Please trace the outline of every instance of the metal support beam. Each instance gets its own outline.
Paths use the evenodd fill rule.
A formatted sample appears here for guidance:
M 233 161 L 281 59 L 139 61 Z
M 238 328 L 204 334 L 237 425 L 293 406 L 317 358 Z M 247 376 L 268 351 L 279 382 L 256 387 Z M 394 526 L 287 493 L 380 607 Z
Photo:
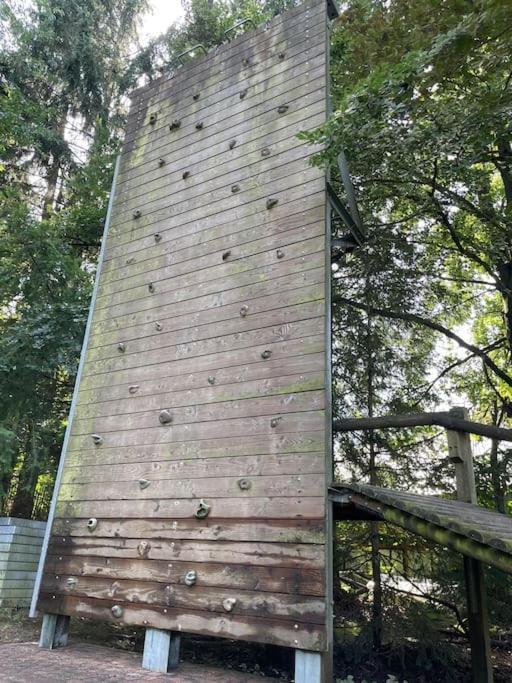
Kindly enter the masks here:
M 45 613 L 43 617 L 39 643 L 39 647 L 52 650 L 59 647 L 65 647 L 67 644 L 69 631 L 70 617 L 65 615 Z
M 294 679 L 295 683 L 322 683 L 321 672 L 322 658 L 320 653 L 300 650 L 295 650 L 295 675 Z
M 175 632 L 152 628 L 147 628 L 145 632 L 145 637 L 142 667 L 148 670 L 162 673 L 166 673 L 178 667 L 180 650 L 180 634 Z

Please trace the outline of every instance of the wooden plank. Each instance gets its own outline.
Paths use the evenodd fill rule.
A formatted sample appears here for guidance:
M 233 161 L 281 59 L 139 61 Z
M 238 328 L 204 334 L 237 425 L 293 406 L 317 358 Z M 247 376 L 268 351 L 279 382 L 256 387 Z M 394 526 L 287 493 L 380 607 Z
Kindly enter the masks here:
M 313 569 L 322 566 L 324 555 L 324 546 L 314 544 L 270 543 L 252 543 L 212 541 L 177 541 L 155 540 L 146 547 L 144 558 L 169 561 L 174 560 L 197 563 L 214 562 L 234 564 L 306 568 Z M 72 552 L 73 556 L 86 555 L 97 555 L 107 557 L 121 557 L 135 559 L 139 557 L 139 539 L 111 539 L 96 538 L 90 536 L 81 538 L 52 536 L 50 544 L 52 554 Z
M 221 163 L 214 157 L 207 157 L 187 179 L 186 186 L 183 182 L 183 172 L 190 169 L 191 160 L 185 157 L 170 162 L 166 157 L 164 165 L 148 162 L 140 166 L 137 173 L 127 171 L 118 201 L 121 207 L 121 200 L 140 198 L 146 200 L 143 195 L 167 188 L 167 191 L 173 191 L 183 187 L 190 189 L 210 181 L 222 183 L 222 179 L 226 174 L 237 170 L 247 172 L 248 166 L 259 164 L 258 171 L 280 165 L 288 157 L 292 158 L 296 155 L 311 154 L 315 147 L 306 146 L 297 139 L 295 131 L 284 131 L 276 137 L 281 143 L 277 146 L 274 138 L 275 152 L 267 157 L 261 157 L 261 152 L 247 152 L 248 135 L 241 140 L 236 153 Z M 309 78 L 317 80 L 325 69 L 325 65 L 319 62 L 320 66 L 307 73 L 303 73 L 306 69 L 310 70 L 312 65 L 306 62 L 288 74 L 300 85 L 304 85 Z M 144 179 L 141 186 L 140 178 Z M 172 185 L 177 182 L 177 188 Z M 218 174 L 214 173 L 217 167 Z M 266 81 L 261 87 L 266 86 Z
M 173 637 L 173 647 L 171 651 L 171 631 L 151 628 L 145 629 L 145 636 L 142 667 L 147 670 L 153 671 L 161 673 L 166 673 L 172 669 L 177 667 L 179 660 L 179 651 L 180 635 L 178 634 Z
M 280 204 L 273 210 L 271 215 L 264 214 L 262 223 L 257 224 L 249 218 L 243 226 L 239 224 L 223 223 L 201 231 L 177 229 L 172 226 L 166 226 L 158 233 L 157 242 L 154 234 L 127 242 L 109 250 L 110 259 L 105 265 L 105 272 L 112 273 L 120 268 L 159 256 L 172 253 L 176 260 L 183 261 L 205 255 L 212 252 L 284 232 L 300 225 L 306 226 L 323 219 L 325 215 L 325 204 L 320 196 L 313 195 L 309 200 L 309 207 L 286 204 L 286 210 Z M 130 264 L 126 264 L 129 257 Z
M 108 295 L 104 308 L 97 308 L 97 316 L 100 321 L 106 315 L 139 310 L 134 303 L 131 308 L 125 305 L 133 301 L 144 301 L 143 308 L 155 308 L 167 301 L 170 293 L 174 291 L 174 300 L 194 298 L 202 294 L 201 288 L 190 293 L 190 281 L 195 271 L 198 286 L 211 278 L 213 283 L 209 291 L 216 293 L 222 292 L 222 279 L 224 278 L 226 292 L 243 284 L 247 271 L 253 271 L 248 282 L 262 281 L 261 269 L 278 265 L 271 274 L 277 279 L 294 273 L 300 263 L 295 260 L 311 255 L 306 267 L 302 260 L 302 272 L 315 267 L 324 270 L 320 255 L 325 240 L 316 222 L 315 226 L 302 226 L 284 233 L 241 245 L 233 245 L 228 257 L 226 248 L 196 258 L 197 269 L 193 271 L 194 259 L 168 264 L 169 258 L 164 256 L 156 257 L 136 268 L 118 269 L 116 280 L 105 279 L 102 289 L 102 296 Z M 188 279 L 189 293 L 183 291 L 183 286 Z M 298 273 L 295 280 L 301 281 Z M 152 284 L 152 292 L 147 288 Z M 289 266 L 293 273 L 288 273 Z
M 180 540 L 245 541 L 262 541 L 284 543 L 293 541 L 299 543 L 321 543 L 324 535 L 324 525 L 322 520 L 299 519 L 291 520 L 224 520 L 217 517 L 211 520 L 207 519 L 200 520 L 195 518 L 174 520 L 144 519 L 99 519 L 95 534 L 103 538 L 132 538 Z M 72 519 L 56 518 L 53 528 L 53 533 L 62 536 L 83 536 L 87 527 L 88 519 Z
M 135 519 L 149 517 L 159 519 L 174 519 L 192 518 L 197 510 L 197 501 L 181 499 L 175 500 L 164 499 L 146 500 L 131 500 L 127 506 L 126 501 L 107 501 L 100 498 L 94 501 L 57 501 L 57 516 L 65 518 L 76 517 L 118 518 Z M 266 497 L 260 498 L 239 498 L 221 498 L 222 519 L 304 519 L 323 519 L 325 512 L 324 497 L 309 497 L 278 499 Z
M 204 100 L 213 92 L 222 90 L 222 84 L 240 72 L 246 84 L 252 84 L 252 79 L 261 72 L 268 73 L 273 65 L 269 57 L 273 58 L 274 65 L 298 60 L 297 46 L 304 48 L 304 36 L 307 42 L 313 42 L 313 34 L 318 32 L 317 27 L 322 24 L 325 32 L 325 19 L 318 17 L 308 17 L 308 29 L 304 32 L 296 30 L 302 27 L 303 19 L 299 18 L 291 19 L 284 30 L 279 30 L 277 26 L 272 26 L 257 38 L 245 36 L 246 44 L 232 53 L 233 42 L 218 47 L 216 54 L 208 56 L 208 68 L 205 70 L 201 59 L 196 59 L 182 67 L 171 76 L 165 76 L 142 88 L 138 93 L 131 93 L 132 103 L 127 131 L 127 135 L 131 135 L 147 121 L 152 111 L 161 111 L 173 106 L 200 108 Z M 245 56 L 250 48 L 252 63 L 245 69 L 240 69 L 241 59 Z M 296 51 L 287 53 L 284 60 L 279 59 L 278 53 L 288 48 Z M 200 94 L 197 100 L 193 99 L 193 94 Z M 190 91 L 194 85 L 194 92 Z
M 295 568 L 264 566 L 246 566 L 233 564 L 209 563 L 202 563 L 200 585 L 204 587 L 256 591 L 263 593 L 281 593 L 321 597 L 324 593 L 324 572 L 320 569 L 302 569 L 298 572 Z M 171 563 L 165 560 L 110 558 L 103 558 L 90 555 L 76 557 L 62 554 L 49 556 L 47 572 L 56 575 L 66 574 L 78 577 L 100 577 L 109 582 L 122 579 L 144 582 L 160 582 L 166 585 L 179 585 L 183 583 L 183 578 L 190 568 L 190 563 L 178 560 Z
M 325 82 L 325 63 L 321 53 L 321 48 L 315 47 L 311 52 L 297 51 L 297 61 L 275 64 L 271 70 L 251 79 L 226 79 L 223 87 L 206 91 L 201 103 L 163 108 L 149 112 L 135 136 L 126 135 L 123 151 L 122 174 L 132 181 L 143 172 L 148 157 L 161 147 L 171 148 L 175 158 L 183 158 L 181 151 L 187 145 L 199 142 L 204 149 L 211 143 L 208 137 L 221 133 L 225 134 L 243 123 L 253 120 L 253 129 L 261 124 L 256 119 L 272 112 L 283 115 L 276 111 L 279 104 L 286 104 L 295 111 L 318 100 L 326 101 L 321 89 Z M 170 126 L 177 118 L 180 123 L 179 129 L 170 130 Z M 156 114 L 158 119 L 152 126 L 149 122 L 149 116 Z M 247 97 L 240 101 L 239 94 L 242 89 L 247 92 Z M 200 130 L 195 127 L 199 121 L 205 126 Z M 169 102 L 177 102 L 174 96 Z
M 300 630 L 295 630 L 292 624 L 283 620 L 252 617 L 238 617 L 232 614 L 227 614 L 219 617 L 190 610 L 180 610 L 169 607 L 123 604 L 122 623 L 187 632 L 260 642 L 265 642 L 286 646 L 291 642 L 297 641 L 297 645 L 312 650 L 323 650 L 325 641 L 324 630 L 321 625 L 304 624 Z M 40 608 L 47 610 L 53 609 L 62 613 L 105 621 L 120 622 L 111 613 L 112 600 L 108 601 L 90 600 L 86 601 L 68 596 L 59 596 L 55 594 L 41 593 Z
M 193 342 L 208 340 L 216 337 L 220 330 L 223 335 L 230 335 L 245 332 L 249 332 L 259 327 L 264 328 L 274 327 L 276 331 L 281 329 L 281 334 L 286 335 L 286 329 L 288 325 L 313 318 L 323 319 L 324 307 L 322 301 L 314 301 L 301 304 L 296 304 L 283 308 L 273 309 L 259 313 L 254 313 L 248 308 L 243 317 L 239 314 L 237 318 L 225 320 L 220 323 L 208 323 L 189 328 L 180 328 L 168 331 L 162 321 L 158 321 L 158 327 L 154 324 L 151 329 L 148 325 L 140 331 L 129 329 L 123 338 L 126 353 L 134 353 L 144 350 L 151 351 L 158 348 Z M 120 352 L 118 347 L 119 339 L 119 333 L 115 332 L 102 337 L 103 344 L 92 347 L 89 351 L 88 360 L 92 361 L 118 357 Z M 288 374 L 294 374 L 292 369 Z
M 95 361 L 90 360 L 88 364 L 89 374 L 94 375 L 107 372 L 111 373 L 132 368 L 137 368 L 144 364 L 154 364 L 164 359 L 168 362 L 177 361 L 187 358 L 197 358 L 223 352 L 240 351 L 257 346 L 263 349 L 268 345 L 277 344 L 281 342 L 313 336 L 322 328 L 323 316 L 291 322 L 277 328 L 274 326 L 230 334 L 223 334 L 222 325 L 219 325 L 219 336 L 200 340 L 167 345 L 164 338 L 160 337 L 163 343 L 151 349 L 132 348 L 130 342 L 124 342 L 126 351 L 121 354 L 118 350 L 117 355 Z M 240 353 L 235 357 L 243 362 L 244 353 Z
M 175 226 L 204 218 L 207 207 L 209 217 L 225 211 L 237 212 L 237 217 L 242 218 L 250 214 L 255 210 L 267 211 L 266 202 L 267 197 L 275 197 L 284 201 L 293 188 L 312 182 L 317 182 L 317 191 L 321 191 L 325 184 L 325 179 L 321 170 L 315 167 L 310 167 L 302 159 L 289 174 L 267 183 L 265 176 L 255 178 L 248 186 L 248 190 L 233 194 L 229 184 L 229 192 L 217 190 L 194 197 L 190 197 L 185 192 L 181 201 L 166 202 L 153 210 L 148 209 L 137 218 L 131 216 L 114 224 L 112 230 L 112 244 L 121 244 L 131 234 L 132 238 L 141 234 L 139 231 L 155 230 L 155 226 L 171 219 Z
M 303 495 L 321 497 L 324 487 L 323 474 L 301 474 L 303 475 L 257 476 L 230 476 L 189 479 L 170 479 L 148 480 L 147 488 L 141 488 L 138 480 L 124 480 L 116 482 L 102 482 L 100 486 L 95 482 L 81 483 L 62 483 L 60 491 L 60 501 L 73 500 L 82 501 L 89 500 L 97 500 L 98 488 L 101 488 L 102 497 L 108 500 L 135 500 L 160 498 L 164 496 L 174 499 L 194 499 L 246 498 L 268 496 L 272 497 L 295 498 Z M 240 480 L 249 485 L 249 490 L 241 489 Z M 212 514 L 222 514 L 212 509 Z
M 188 390 L 180 392 L 173 390 L 163 394 L 153 394 L 149 396 L 140 396 L 127 392 L 126 397 L 117 401 L 100 402 L 97 398 L 93 403 L 88 402 L 81 405 L 79 413 L 79 419 L 107 416 L 135 414 L 150 410 L 157 410 L 163 406 L 169 408 L 218 403 L 229 401 L 239 401 L 270 396 L 289 395 L 303 391 L 321 390 L 324 386 L 324 376 L 320 371 L 303 375 L 295 375 L 252 382 L 239 382 L 232 385 L 226 385 L 220 386 L 215 384 L 192 391 Z
M 162 151 L 163 155 L 156 160 L 149 160 L 136 169 L 124 173 L 124 181 L 123 192 L 133 192 L 138 196 L 157 190 L 165 183 L 169 187 L 177 183 L 181 186 L 194 188 L 200 176 L 204 173 L 204 179 L 198 184 L 203 184 L 212 175 L 212 169 L 220 168 L 220 175 L 259 161 L 263 168 L 275 164 L 278 156 L 298 145 L 297 134 L 300 130 L 311 130 L 320 126 L 325 118 L 318 104 L 312 111 L 302 110 L 293 129 L 285 126 L 275 126 L 271 129 L 261 128 L 255 131 L 250 131 L 236 139 L 236 146 L 232 149 L 224 142 L 220 142 L 208 150 L 200 148 L 195 153 L 172 160 Z M 318 145 L 307 146 L 311 154 L 322 148 Z M 183 183 L 183 174 L 186 170 L 190 172 L 187 184 Z M 264 149 L 267 156 L 261 156 Z M 161 158 L 164 163 L 160 163 Z
M 123 338 L 128 334 L 134 334 L 128 328 L 138 327 L 149 322 L 155 331 L 155 322 L 163 323 L 169 331 L 187 327 L 186 322 L 188 318 L 190 328 L 199 324 L 207 324 L 240 317 L 240 305 L 248 305 L 252 313 L 256 313 L 315 301 L 323 299 L 324 283 L 318 283 L 318 271 L 306 271 L 292 287 L 295 279 L 285 275 L 287 287 L 275 281 L 272 295 L 268 293 L 269 286 L 265 281 L 252 285 L 243 286 L 221 293 L 195 297 L 192 304 L 187 300 L 179 301 L 173 304 L 156 306 L 148 311 L 128 312 L 124 314 L 118 310 L 115 318 L 95 322 L 93 334 L 98 335 L 122 329 Z
M 295 675 L 294 679 L 295 683 L 322 683 L 322 679 L 321 672 L 322 668 L 321 655 L 317 652 L 308 652 L 296 649 L 295 654 Z
M 231 224 L 233 232 L 238 232 L 242 221 L 247 229 L 259 225 L 267 225 L 273 221 L 277 221 L 293 214 L 298 214 L 320 204 L 319 198 L 324 197 L 325 183 L 325 178 L 310 181 L 289 189 L 280 199 L 279 203 L 271 211 L 267 210 L 265 204 L 260 201 L 255 202 L 253 206 L 230 207 L 225 211 L 212 214 L 205 211 L 200 215 L 192 218 L 185 216 L 183 220 L 174 219 L 171 224 L 168 220 L 163 220 L 158 223 L 144 226 L 143 217 L 135 221 L 126 232 L 120 232 L 118 236 L 110 241 L 113 249 L 135 240 L 150 238 L 154 241 L 154 235 L 167 230 L 169 239 L 187 238 L 197 242 L 202 240 L 204 231 L 215 229 L 222 230 Z M 126 265 L 133 264 L 137 259 L 132 256 L 126 259 Z
M 259 347 L 229 352 L 220 352 L 191 359 L 185 358 L 158 362 L 144 365 L 144 360 L 142 356 L 140 366 L 124 370 L 118 369 L 114 379 L 105 364 L 105 372 L 94 375 L 88 375 L 83 378 L 83 388 L 87 390 L 112 384 L 129 384 L 135 386 L 146 380 L 182 375 L 188 373 L 206 372 L 203 386 L 207 385 L 211 370 L 215 378 L 223 367 L 242 368 L 249 364 L 258 363 L 262 364 L 266 362 L 261 355 L 263 351 L 271 351 L 271 356 L 269 360 L 284 360 L 294 356 L 321 353 L 322 349 L 322 339 L 320 334 L 315 336 L 263 344 Z M 303 292 L 294 292 L 294 300 L 300 299 Z M 309 297 L 315 301 L 315 293 Z M 191 314 L 191 325 L 194 316 Z
M 106 583 L 103 578 L 60 575 L 56 578 L 52 575 L 47 575 L 43 581 L 44 590 L 50 593 L 105 600 L 115 600 L 120 603 L 130 603 L 167 606 L 179 609 L 191 609 L 204 612 L 226 614 L 226 610 L 223 604 L 226 599 L 234 599 L 235 603 L 233 609 L 237 615 L 257 616 L 270 618 L 274 617 L 301 622 L 322 623 L 325 617 L 325 602 L 318 598 L 293 595 L 282 593 L 266 595 L 263 599 L 259 591 L 245 591 L 238 588 L 211 588 L 200 585 L 201 568 L 198 572 L 199 581 L 193 590 L 182 584 L 166 584 L 154 582 L 143 582 L 128 580 L 116 580 L 111 583 Z M 68 583 L 68 578 L 72 578 L 71 587 Z
M 99 449 L 91 444 L 79 450 L 70 451 L 68 461 L 72 467 L 78 463 L 86 465 L 107 464 L 120 464 L 138 462 L 143 463 L 161 459 L 178 460 L 192 460 L 204 458 L 212 459 L 226 456 L 227 452 L 234 456 L 249 456 L 270 454 L 274 456 L 279 456 L 289 453 L 308 453 L 325 450 L 325 439 L 321 431 L 302 430 L 296 433 L 273 433 L 265 437 L 248 435 L 242 440 L 237 437 L 227 437 L 197 441 L 177 442 L 144 446 L 126 447 L 104 445 Z

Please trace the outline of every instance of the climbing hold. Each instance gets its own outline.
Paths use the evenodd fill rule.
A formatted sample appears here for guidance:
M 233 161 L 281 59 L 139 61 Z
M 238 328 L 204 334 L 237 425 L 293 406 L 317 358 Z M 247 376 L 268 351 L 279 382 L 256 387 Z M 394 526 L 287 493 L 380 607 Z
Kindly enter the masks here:
M 172 131 L 179 129 L 181 126 L 181 120 L 176 119 L 172 121 L 172 122 L 169 126 L 169 130 Z
M 286 55 L 286 53 L 285 52 L 281 52 L 278 54 L 278 58 L 281 60 L 284 60 Z
M 266 360 L 270 358 L 272 354 L 272 351 L 270 350 L 264 350 L 261 354 L 261 358 Z
M 242 317 L 246 317 L 249 309 L 247 305 L 243 305 L 240 310 L 240 316 Z
M 264 157 L 268 157 L 270 154 L 271 153 L 269 148 L 263 148 L 261 152 L 261 156 Z
M 280 249 L 279 248 L 276 252 L 276 255 L 278 259 L 282 259 L 283 258 L 285 254 L 283 253 L 285 252 Z
M 278 199 L 276 198 L 268 198 L 266 202 L 266 208 L 269 210 L 276 206 L 278 203 Z
M 241 490 L 248 490 L 251 488 L 251 484 L 250 480 L 245 478 L 241 478 L 238 482 L 238 485 Z
M 139 479 L 138 481 L 140 489 L 143 490 L 149 487 L 150 483 L 151 483 L 149 480 L 145 479 Z
M 198 130 L 199 130 L 203 129 L 204 125 L 204 123 L 202 122 L 198 122 L 195 124 L 195 128 Z
M 233 193 L 238 193 L 240 190 L 240 186 L 238 184 L 234 184 L 233 186 L 232 184 L 231 191 Z
M 195 517 L 199 519 L 203 519 L 207 517 L 208 516 L 210 512 L 211 506 L 206 503 L 202 498 L 199 502 L 198 506 L 194 514 Z
M 277 427 L 282 418 L 280 417 L 278 418 L 272 418 L 271 422 L 270 423 L 271 427 L 273 428 Z
M 138 544 L 137 548 L 137 552 L 140 557 L 145 558 L 147 557 L 151 548 L 151 544 L 147 541 L 142 541 Z
M 249 59 L 250 58 L 245 57 L 242 59 L 242 63 L 244 66 L 248 66 L 250 62 Z
M 223 607 L 227 612 L 231 612 L 236 604 L 238 599 L 234 598 L 228 598 L 223 601 Z
M 151 113 L 149 118 L 149 122 L 152 126 L 153 125 L 156 123 L 157 119 L 157 113 Z
M 190 171 L 184 171 L 182 175 L 182 178 L 185 180 L 190 177 L 191 174 Z
M 279 114 L 283 114 L 287 112 L 289 108 L 289 106 L 287 105 L 280 105 L 277 110 Z
M 139 385 L 131 385 L 128 390 L 130 394 L 134 394 L 137 393 L 138 389 L 139 389 Z
M 123 342 L 119 342 L 117 347 L 119 352 L 124 353 L 126 350 L 126 346 Z
M 248 91 L 249 90 L 245 89 L 241 91 L 239 95 L 239 97 L 242 101 L 246 96 Z
M 193 100 L 196 101 L 199 99 L 200 95 L 199 93 L 195 93 L 193 96 Z
M 101 445 L 102 441 L 103 443 L 103 439 L 100 435 L 96 434 L 92 434 L 92 439 L 95 445 Z
M 87 527 L 89 531 L 90 532 L 94 531 L 97 527 L 98 523 L 98 520 L 95 518 L 90 518 L 87 523 Z
M 216 381 L 214 376 L 209 376 L 207 381 L 208 381 L 209 384 L 213 386 L 215 384 L 215 380 Z
M 68 578 L 66 581 L 66 587 L 71 590 L 72 590 L 76 587 L 77 583 L 77 579 L 74 577 L 68 577 Z
M 154 236 L 154 239 L 156 243 L 159 243 L 162 239 L 162 235 L 160 233 L 156 233 Z
M 142 213 L 141 210 L 135 210 L 132 215 L 133 215 L 133 219 L 137 219 L 141 217 Z
M 121 618 L 123 614 L 123 610 L 121 606 L 117 605 L 113 605 L 115 606 L 112 606 L 111 611 L 112 615 L 116 618 Z
M 160 322 L 156 321 L 155 323 L 155 327 L 157 331 L 161 331 L 163 328 L 162 324 Z
M 164 166 L 166 162 L 164 158 L 159 158 L 158 163 L 159 167 L 160 167 Z
M 231 140 L 229 143 L 229 149 L 232 150 L 236 146 L 237 142 L 236 140 Z
M 197 572 L 194 570 L 190 570 L 185 576 L 184 582 L 188 587 L 194 586 L 197 580 Z
M 225 252 L 224 252 L 222 256 L 222 260 L 224 261 L 228 261 L 227 260 L 231 254 L 231 251 L 229 250 Z
M 171 413 L 167 410 L 162 410 L 164 411 L 161 411 L 159 416 L 159 420 L 161 424 L 167 424 L 171 422 L 173 418 L 172 417 Z
M 155 287 L 153 283 L 149 283 L 148 285 L 148 289 L 150 293 L 154 293 L 155 291 Z

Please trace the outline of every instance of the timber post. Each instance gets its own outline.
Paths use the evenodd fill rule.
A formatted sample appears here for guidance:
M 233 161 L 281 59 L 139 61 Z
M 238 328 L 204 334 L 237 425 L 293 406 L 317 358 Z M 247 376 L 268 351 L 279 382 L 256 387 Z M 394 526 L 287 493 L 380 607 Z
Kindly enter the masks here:
M 319 653 L 300 650 L 295 650 L 295 674 L 294 679 L 295 683 L 322 683 L 322 658 Z
M 472 666 L 472 683 L 492 683 L 493 679 L 489 631 L 487 601 L 484 572 L 483 566 L 481 562 L 470 557 L 463 555 L 467 599 L 467 603 Z M 458 500 L 473 504 L 477 504 L 477 497 L 470 434 L 458 431 L 447 430 L 449 457 L 455 466 L 457 493 Z M 450 413 L 453 417 L 468 420 L 468 412 L 466 408 L 451 408 Z
M 180 633 L 154 628 L 146 628 L 145 637 L 142 666 L 144 669 L 161 673 L 167 673 L 177 668 L 179 663 L 180 647 Z
M 51 650 L 60 647 L 65 647 L 67 644 L 69 631 L 70 617 L 62 614 L 58 614 L 44 613 L 40 636 L 39 647 Z

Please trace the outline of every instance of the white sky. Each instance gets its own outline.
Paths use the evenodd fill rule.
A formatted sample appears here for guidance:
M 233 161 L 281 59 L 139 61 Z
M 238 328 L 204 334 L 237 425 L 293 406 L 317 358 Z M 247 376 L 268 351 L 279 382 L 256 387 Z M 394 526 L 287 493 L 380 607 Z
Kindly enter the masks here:
M 149 0 L 150 9 L 143 21 L 139 32 L 141 45 L 144 45 L 151 39 L 166 31 L 169 26 L 183 17 L 184 12 L 181 4 L 181 0 Z

